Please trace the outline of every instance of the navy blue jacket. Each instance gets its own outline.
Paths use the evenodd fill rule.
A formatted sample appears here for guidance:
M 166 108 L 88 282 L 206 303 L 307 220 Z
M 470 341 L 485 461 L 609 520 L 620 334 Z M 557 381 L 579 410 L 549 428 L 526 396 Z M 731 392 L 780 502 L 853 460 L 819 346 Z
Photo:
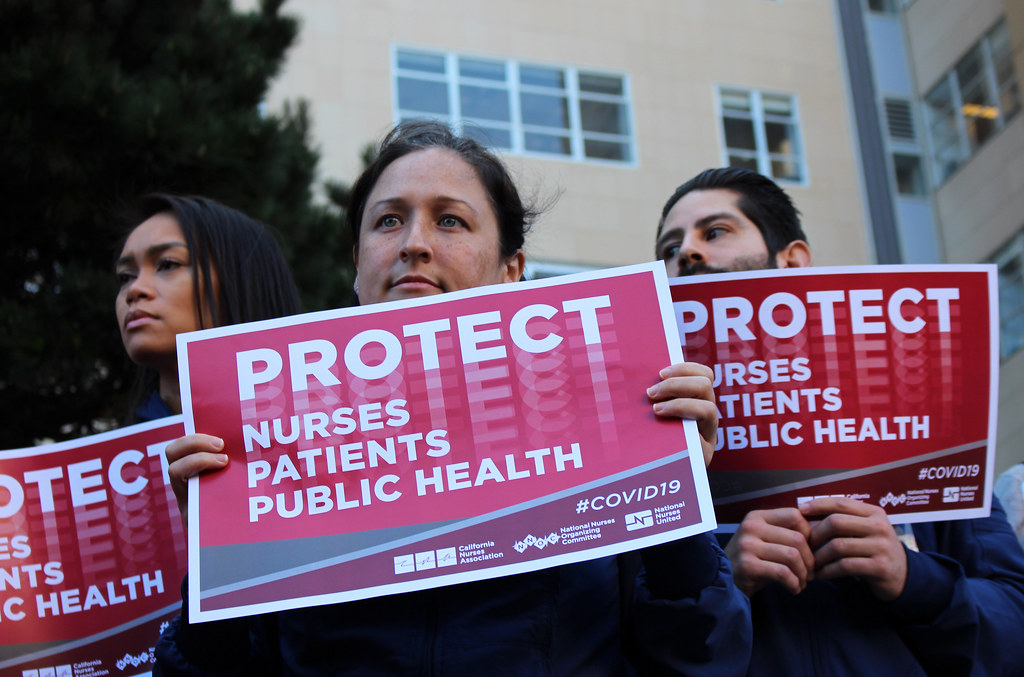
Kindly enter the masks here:
M 741 676 L 746 672 L 750 648 L 749 602 L 733 583 L 729 561 L 712 536 L 704 534 L 642 551 L 518 575 L 360 601 L 194 625 L 187 623 L 187 607 L 161 637 L 156 648 L 156 675 L 431 675 L 489 677 L 536 675 L 672 675 Z
M 753 596 L 754 644 L 749 676 L 829 676 L 913 677 L 921 675 L 1024 675 L 1024 555 L 997 500 L 993 500 L 992 514 L 989 518 L 916 524 L 912 527 L 919 552 L 908 549 L 908 576 L 902 596 L 889 603 L 879 602 L 862 582 L 854 578 L 812 582 L 796 596 L 774 583 Z
M 135 409 L 135 416 L 139 422 L 147 422 L 174 415 L 172 411 L 164 401 L 160 398 L 158 393 L 153 391 L 142 404 Z

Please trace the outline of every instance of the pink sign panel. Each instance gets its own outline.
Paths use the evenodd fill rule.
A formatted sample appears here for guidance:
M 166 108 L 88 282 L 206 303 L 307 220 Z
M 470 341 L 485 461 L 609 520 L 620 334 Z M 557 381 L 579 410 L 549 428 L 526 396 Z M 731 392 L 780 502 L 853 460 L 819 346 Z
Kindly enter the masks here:
M 416 300 L 326 312 L 180 335 L 179 362 L 187 430 L 222 436 L 231 461 L 225 470 L 200 476 L 190 487 L 190 605 L 191 616 L 198 621 L 376 596 L 533 570 L 657 544 L 715 527 L 695 423 L 656 418 L 646 394 L 661 369 L 682 359 L 663 265 L 650 264 L 540 281 L 486 287 Z
M 0 452 L 0 676 L 79 675 L 147 675 L 153 663 L 153 648 L 162 629 L 180 610 L 180 582 L 186 570 L 186 539 L 177 504 L 167 482 L 163 452 L 168 442 L 185 434 L 181 416 L 68 442 Z
M 720 418 L 718 448 L 708 473 L 719 521 L 736 524 L 752 509 L 792 506 L 812 497 L 842 495 L 883 506 L 896 523 L 975 517 L 989 515 L 994 453 L 998 357 L 998 319 L 995 265 L 934 265 L 819 268 L 696 276 L 671 280 L 676 318 L 686 359 L 713 365 Z

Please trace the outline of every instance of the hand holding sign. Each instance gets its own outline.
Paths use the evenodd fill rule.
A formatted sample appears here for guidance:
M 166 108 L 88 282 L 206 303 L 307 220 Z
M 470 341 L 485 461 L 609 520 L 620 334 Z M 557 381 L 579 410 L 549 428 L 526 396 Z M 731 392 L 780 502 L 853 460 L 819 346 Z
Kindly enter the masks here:
M 750 598 L 767 585 L 774 582 L 778 583 L 795 595 L 807 587 L 807 582 L 814 577 L 815 557 L 808 542 L 811 534 L 811 527 L 803 515 L 795 508 L 780 508 L 767 510 L 756 510 L 748 513 L 725 548 L 733 567 L 735 584 Z
M 169 478 L 184 524 L 187 530 L 187 490 L 188 480 L 204 472 L 217 470 L 226 466 L 228 462 L 228 455 L 222 452 L 225 444 L 222 439 L 214 436 L 202 434 L 191 434 L 175 440 L 168 445 L 166 451 Z
M 648 389 L 647 394 L 654 402 L 654 413 L 660 416 L 695 420 L 698 426 L 705 465 L 709 465 L 714 453 L 717 436 L 718 416 L 712 384 L 713 372 L 709 367 L 697 363 L 687 362 L 673 365 L 662 370 L 659 374 L 661 382 Z
M 800 512 L 807 517 L 826 517 L 812 527 L 809 543 L 815 552 L 814 559 L 817 576 L 822 580 L 858 575 L 868 585 L 874 595 L 884 602 L 894 600 L 902 593 L 907 579 L 907 555 L 883 508 L 859 501 L 840 497 L 824 497 L 800 505 Z

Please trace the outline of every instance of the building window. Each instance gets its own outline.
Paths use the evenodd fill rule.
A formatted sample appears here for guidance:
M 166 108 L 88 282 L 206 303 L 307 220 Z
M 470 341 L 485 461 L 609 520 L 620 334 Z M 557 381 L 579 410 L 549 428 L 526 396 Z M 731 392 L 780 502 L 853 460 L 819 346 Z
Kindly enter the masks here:
M 568 67 L 532 64 L 517 61 L 471 57 L 448 52 L 436 52 L 399 48 L 394 53 L 394 78 L 397 121 L 414 118 L 439 119 L 488 146 L 512 153 L 563 157 L 578 161 L 604 161 L 630 164 L 635 158 L 628 79 L 622 75 Z
M 925 99 L 936 180 L 943 182 L 1020 109 L 1020 95 L 1005 21 L 1001 21 L 986 35 L 928 92 Z
M 806 177 L 796 104 L 794 96 L 728 87 L 720 87 L 718 93 L 725 150 L 725 164 L 750 169 L 777 180 L 803 182 Z
M 1005 360 L 1024 347 L 1024 231 L 1021 231 L 991 259 L 998 267 L 1000 331 L 1000 356 Z

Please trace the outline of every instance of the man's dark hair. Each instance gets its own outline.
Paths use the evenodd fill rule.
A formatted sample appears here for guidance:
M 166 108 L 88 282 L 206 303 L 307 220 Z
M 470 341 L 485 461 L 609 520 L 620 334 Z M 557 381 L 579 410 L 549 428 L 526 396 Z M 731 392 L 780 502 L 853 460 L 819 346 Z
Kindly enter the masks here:
M 725 167 L 705 170 L 677 188 L 664 206 L 657 232 L 657 238 L 661 235 L 667 215 L 678 201 L 689 192 L 703 190 L 724 189 L 733 191 L 740 195 L 738 206 L 742 213 L 757 226 L 766 244 L 770 257 L 781 251 L 791 242 L 797 240 L 808 241 L 802 228 L 799 213 L 789 196 L 772 180 L 756 172 L 738 167 Z

